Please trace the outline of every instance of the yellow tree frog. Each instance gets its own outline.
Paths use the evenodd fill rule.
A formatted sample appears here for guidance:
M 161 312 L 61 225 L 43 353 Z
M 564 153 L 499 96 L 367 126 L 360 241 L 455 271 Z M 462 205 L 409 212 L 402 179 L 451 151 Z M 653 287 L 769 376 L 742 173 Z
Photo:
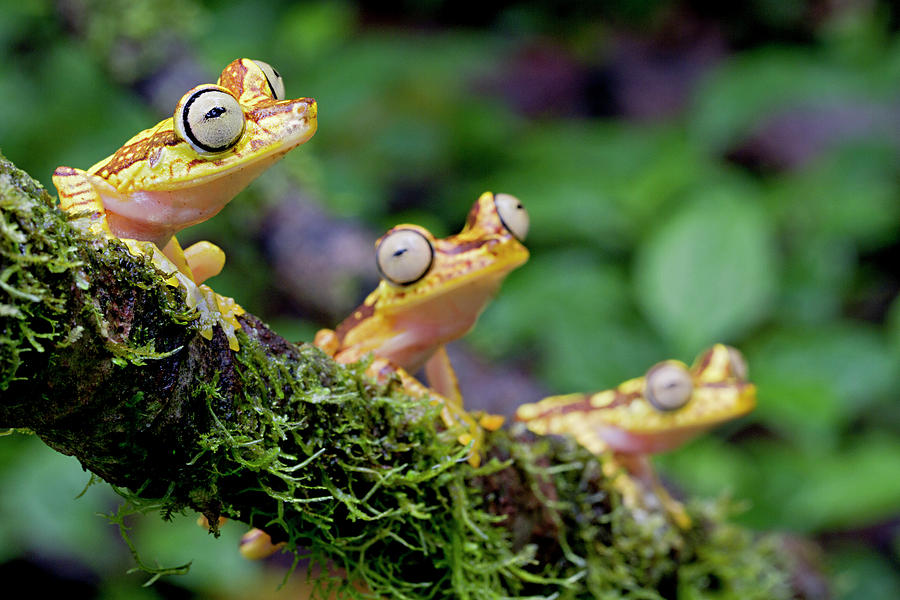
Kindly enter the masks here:
M 623 464 L 641 481 L 653 489 L 680 526 L 687 527 L 691 523 L 680 504 L 670 498 L 656 478 L 649 463 L 648 455 L 673 449 L 702 432 L 718 424 L 745 415 L 756 406 L 756 387 L 747 380 L 747 365 L 739 350 L 722 344 L 717 344 L 697 357 L 691 368 L 678 361 L 669 360 L 656 364 L 644 376 L 631 379 L 612 389 L 590 394 L 581 393 L 549 397 L 536 403 L 520 405 L 516 413 L 516 419 L 524 422 L 531 431 L 540 434 L 570 434 L 583 446 L 595 454 L 614 453 L 617 461 L 607 465 Z M 633 502 L 635 493 L 626 493 L 626 499 L 631 496 Z
M 149 254 L 160 269 L 174 273 L 170 283 L 185 286 L 189 304 L 198 307 L 205 321 L 201 333 L 209 339 L 214 322 L 224 327 L 232 349 L 238 348 L 233 331 L 240 326 L 235 317 L 243 311 L 231 300 L 217 295 L 200 283 L 220 272 L 224 264 L 224 252 L 210 242 L 199 242 L 182 251 L 174 233 L 214 216 L 249 183 L 289 151 L 307 140 L 316 132 L 317 104 L 312 98 L 286 99 L 284 84 L 278 72 L 265 62 L 243 58 L 233 61 L 222 72 L 216 84 L 203 84 L 190 89 L 176 105 L 173 116 L 132 137 L 118 151 L 84 171 L 70 167 L 58 167 L 53 176 L 62 209 L 72 214 L 75 224 L 97 234 L 122 238 L 133 254 Z
M 519 200 L 511 195 L 486 192 L 479 197 L 469 212 L 465 226 L 459 234 L 437 240 L 426 228 L 404 224 L 392 228 L 376 242 L 376 263 L 381 279 L 378 286 L 353 313 L 333 330 L 323 329 L 316 334 L 315 343 L 340 362 L 355 362 L 370 353 L 407 373 L 413 373 L 423 367 L 431 390 L 448 400 L 448 409 L 458 416 L 465 415 L 456 377 L 445 349 L 445 344 L 467 334 L 508 273 L 528 260 L 529 253 L 523 244 L 529 225 L 528 215 Z M 495 419 L 487 419 L 490 426 L 499 426 Z
M 469 212 L 465 226 L 459 234 L 437 240 L 426 228 L 406 224 L 393 227 L 375 243 L 376 266 L 382 278 L 379 285 L 354 312 L 333 330 L 323 329 L 316 334 L 315 343 L 339 362 L 350 363 L 374 354 L 369 371 L 376 378 L 397 374 L 408 393 L 424 399 L 428 397 L 444 403 L 442 417 L 448 427 L 456 426 L 458 419 L 469 425 L 469 434 L 460 437 L 460 442 L 473 444 L 470 463 L 477 466 L 480 460 L 481 427 L 463 408 L 456 377 L 444 348 L 446 343 L 461 337 L 471 329 L 485 306 L 496 293 L 507 274 L 528 260 L 529 253 L 522 243 L 530 226 L 528 216 L 520 201 L 511 195 L 486 192 L 480 196 Z M 253 529 L 242 537 L 241 552 L 248 559 L 264 558 L 277 550 L 283 544 L 272 545 L 270 537 L 259 529 Z M 502 425 L 502 417 L 486 416 L 479 421 L 482 426 L 493 429 Z M 430 389 L 409 375 L 424 366 Z

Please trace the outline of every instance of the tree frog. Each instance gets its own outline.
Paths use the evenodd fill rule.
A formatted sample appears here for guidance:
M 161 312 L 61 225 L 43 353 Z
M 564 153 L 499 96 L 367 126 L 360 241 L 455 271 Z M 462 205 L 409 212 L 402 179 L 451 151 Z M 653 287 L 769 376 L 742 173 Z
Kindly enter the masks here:
M 486 192 L 474 203 L 461 233 L 437 240 L 426 228 L 406 224 L 395 226 L 375 242 L 376 266 L 381 277 L 379 285 L 354 312 L 333 330 L 323 328 L 315 336 L 315 344 L 341 363 L 351 363 L 374 354 L 369 371 L 376 379 L 396 374 L 407 391 L 416 397 L 433 399 L 444 402 L 442 417 L 448 427 L 456 426 L 458 418 L 468 424 L 470 433 L 459 438 L 462 443 L 474 442 L 469 462 L 476 467 L 480 462 L 481 426 L 494 430 L 502 424 L 503 418 L 489 415 L 476 422 L 463 408 L 457 380 L 444 347 L 446 343 L 461 337 L 471 329 L 485 306 L 496 293 L 507 274 L 527 261 L 529 254 L 523 243 L 529 227 L 528 214 L 518 199 L 511 195 Z M 270 536 L 258 529 L 252 529 L 242 537 L 240 551 L 244 557 L 253 560 L 267 557 L 279 549 L 283 543 L 273 545 Z M 427 388 L 410 374 L 423 367 L 431 388 Z
M 756 387 L 747 381 L 748 365 L 738 349 L 722 344 L 717 344 L 698 356 L 690 368 L 680 361 L 668 360 L 657 364 L 648 370 L 644 376 L 631 379 L 612 389 L 590 394 L 580 393 L 549 397 L 536 403 L 520 405 L 515 418 L 524 422 L 531 431 L 540 434 L 570 434 L 583 446 L 595 454 L 614 453 L 616 460 L 604 466 L 624 465 L 640 481 L 655 491 L 658 498 L 681 527 L 688 528 L 690 521 L 680 504 L 668 496 L 653 472 L 647 455 L 674 449 L 708 428 L 747 414 L 756 406 Z M 625 492 L 626 501 L 635 502 L 636 492 Z
M 509 194 L 484 192 L 474 204 L 460 233 L 439 240 L 423 227 L 405 224 L 393 228 L 376 241 L 375 258 L 381 280 L 378 286 L 353 313 L 334 330 L 322 329 L 317 334 L 314 342 L 340 362 L 354 362 L 371 353 L 378 359 L 402 370 L 401 377 L 409 388 L 415 388 L 415 380 L 409 375 L 423 367 L 431 390 L 448 400 L 447 409 L 467 421 L 471 419 L 463 409 L 457 380 L 445 349 L 445 344 L 461 337 L 469 331 L 508 273 L 527 261 L 529 254 L 523 243 L 529 227 L 528 214 L 518 199 Z M 482 425 L 495 428 L 503 421 L 498 417 L 487 417 Z M 471 428 L 476 444 L 473 460 L 477 461 L 477 438 L 481 430 L 476 425 Z M 452 416 L 445 410 L 444 417 L 450 424 Z
M 211 338 L 213 324 L 220 324 L 227 333 L 231 349 L 238 349 L 234 331 L 241 327 L 235 317 L 244 311 L 230 299 L 217 295 L 202 282 L 221 271 L 225 258 L 221 249 L 208 242 L 199 242 L 182 251 L 174 233 L 214 216 L 240 191 L 287 152 L 308 140 L 317 130 L 317 104 L 312 98 L 285 99 L 284 83 L 276 70 L 265 62 L 242 58 L 229 63 L 215 84 L 201 84 L 187 91 L 177 104 L 173 116 L 132 137 L 118 151 L 84 171 L 70 167 L 57 167 L 52 180 L 58 191 L 61 208 L 71 214 L 76 225 L 95 234 L 121 238 L 134 255 L 146 254 L 163 270 L 174 274 L 169 283 L 185 287 L 188 303 L 201 311 L 203 337 Z

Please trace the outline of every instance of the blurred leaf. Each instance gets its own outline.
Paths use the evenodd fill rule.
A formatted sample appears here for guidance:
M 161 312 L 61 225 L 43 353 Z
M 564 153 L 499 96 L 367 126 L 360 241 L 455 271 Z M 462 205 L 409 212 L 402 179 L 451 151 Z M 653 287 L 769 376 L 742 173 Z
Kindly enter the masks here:
M 747 135 L 766 117 L 783 110 L 804 105 L 817 105 L 856 101 L 881 97 L 889 100 L 897 88 L 897 82 L 884 79 L 886 74 L 879 69 L 871 72 L 862 71 L 854 66 L 829 63 L 813 50 L 793 48 L 779 48 L 770 46 L 741 54 L 724 63 L 697 91 L 689 119 L 691 134 L 701 146 L 717 153 L 731 146 Z
M 48 17 L 53 13 L 53 3 L 49 0 L 32 0 L 24 2 L 13 0 L 3 0 L 0 4 L 0 13 L 3 17 L 0 21 L 0 51 L 4 54 L 24 36 L 31 34 L 30 28 L 38 26 L 38 22 L 48 23 Z
M 774 187 L 770 200 L 774 214 L 792 236 L 799 235 L 801 241 L 818 238 L 840 243 L 845 240 L 854 242 L 865 249 L 897 239 L 900 226 L 900 207 L 896 185 L 900 167 L 897 148 L 889 145 L 855 143 L 825 155 L 821 160 L 800 172 L 784 176 Z
M 808 532 L 839 528 L 862 527 L 894 515 L 900 503 L 900 478 L 896 478 L 896 465 L 900 463 L 900 442 L 886 435 L 858 436 L 841 448 L 822 452 L 799 452 L 785 445 L 761 441 L 748 447 L 752 455 L 751 464 L 755 465 L 755 476 L 748 487 L 741 488 L 738 494 L 751 500 L 752 507 L 742 520 L 755 527 L 764 529 L 785 528 L 795 531 Z
M 542 378 L 559 392 L 597 390 L 616 385 L 626 378 L 638 375 L 661 357 L 656 339 L 639 320 L 629 302 L 627 284 L 620 268 L 601 262 L 584 252 L 555 252 L 536 257 L 509 277 L 498 298 L 488 308 L 471 337 L 473 344 L 488 355 L 517 354 L 527 347 L 542 359 L 539 367 Z
M 781 330 L 746 348 L 752 380 L 758 384 L 760 401 L 756 415 L 785 436 L 812 446 L 830 445 L 851 417 L 882 402 L 890 402 L 896 395 L 898 373 L 884 338 L 869 326 L 848 322 L 808 329 Z
M 745 332 L 768 314 L 776 288 L 776 259 L 772 238 L 764 213 L 747 190 L 732 186 L 699 190 L 693 199 L 651 233 L 638 250 L 635 263 L 635 293 L 649 320 L 684 354 L 693 354 L 712 342 L 732 339 Z
M 828 559 L 836 600 L 896 600 L 900 587 L 900 575 L 895 566 L 878 553 L 859 544 L 841 547 L 831 553 Z
M 269 61 L 268 53 L 273 41 L 275 32 L 284 15 L 278 3 L 270 2 L 261 2 L 257 3 L 230 0 L 216 2 L 215 7 L 209 9 L 214 17 L 202 23 L 203 27 L 202 33 L 193 37 L 193 44 L 205 61 L 210 73 L 219 73 L 223 67 L 238 57 L 249 57 Z M 294 85 L 290 79 L 285 78 L 288 90 Z M 282 65 L 273 65 L 284 75 Z
M 531 259 L 508 276 L 498 295 L 486 309 L 471 337 L 471 342 L 490 355 L 500 355 L 511 352 L 523 344 L 533 344 L 541 348 L 545 339 L 554 334 L 553 328 L 564 318 L 587 324 L 603 318 L 615 319 L 626 312 L 628 303 L 626 282 L 621 271 L 594 258 L 587 252 L 545 252 Z
M 781 297 L 777 309 L 780 322 L 790 325 L 823 323 L 840 316 L 857 267 L 857 248 L 852 243 L 814 234 L 806 236 L 790 232 L 785 235 L 783 245 L 788 247 L 785 253 Z
M 135 133 L 156 123 L 144 107 L 134 102 L 131 96 L 113 87 L 79 46 L 64 41 L 41 54 L 31 65 L 16 65 L 11 73 L 0 72 L 4 77 L 9 76 L 15 84 L 8 87 L 0 82 L 0 93 L 4 94 L 4 116 L 0 121 L 0 138 L 11 159 L 54 192 L 50 177 L 54 169 L 61 164 L 85 169 L 116 150 Z M 43 102 L 38 110 L 34 110 L 34 98 L 46 95 L 55 96 L 65 89 L 65 102 Z
M 494 188 L 518 195 L 531 213 L 532 225 L 529 241 L 539 244 L 587 243 L 605 249 L 621 250 L 630 247 L 645 228 L 655 225 L 661 215 L 689 187 L 716 175 L 717 170 L 675 128 L 626 126 L 585 122 L 560 122 L 539 126 L 508 147 L 509 166 L 495 178 Z
M 342 45 L 350 36 L 356 26 L 356 7 L 347 2 L 307 2 L 290 6 L 281 17 L 274 36 L 282 53 L 288 53 L 305 64 L 309 64 L 317 60 L 321 60 L 326 53 Z
M 654 462 L 659 465 L 665 479 L 671 478 L 676 488 L 683 490 L 686 496 L 713 498 L 724 494 L 742 499 L 744 490 L 748 489 L 755 480 L 756 467 L 740 449 L 733 445 L 725 443 L 713 433 L 706 434 L 676 450 L 654 458 Z
M 109 549 L 117 547 L 115 530 L 96 514 L 105 512 L 119 500 L 106 484 L 91 486 L 82 497 L 75 499 L 84 489 L 90 478 L 75 458 L 64 456 L 46 446 L 35 437 L 27 439 L 16 464 L 0 472 L 0 513 L 5 516 L 0 522 L 0 539 L 4 548 L 13 550 L 22 549 L 39 550 L 43 553 L 50 553 L 58 558 L 77 557 L 96 570 L 105 570 L 119 563 L 119 555 Z M 0 444 L 6 443 L 0 437 Z
M 245 560 L 238 550 L 240 538 L 249 528 L 240 522 L 227 522 L 221 529 L 221 534 L 218 539 L 196 524 L 197 514 L 189 515 L 176 515 L 171 521 L 164 521 L 152 515 L 141 517 L 135 524 L 134 541 L 144 561 L 148 564 L 175 565 L 191 561 L 191 567 L 188 573 L 173 580 L 176 584 L 190 588 L 222 593 L 237 589 L 250 591 L 260 582 L 262 562 Z
M 105 579 L 103 582 L 102 588 L 98 593 L 96 600 L 156 600 L 161 597 L 156 590 L 161 586 L 153 586 L 146 588 L 136 584 L 133 578 L 121 578 Z
M 900 363 L 900 296 L 897 296 L 892 303 L 888 312 L 887 323 L 887 329 L 890 342 L 892 345 L 892 352 L 895 363 Z

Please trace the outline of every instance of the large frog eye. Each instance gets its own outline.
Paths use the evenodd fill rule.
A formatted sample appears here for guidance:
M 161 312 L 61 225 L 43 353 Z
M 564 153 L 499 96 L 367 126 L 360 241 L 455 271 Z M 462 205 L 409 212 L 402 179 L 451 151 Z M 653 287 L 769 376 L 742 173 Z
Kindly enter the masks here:
M 524 241 L 529 228 L 529 217 L 527 212 L 519 200 L 515 197 L 508 194 L 501 193 L 495 195 L 494 200 L 496 209 L 502 223 L 511 234 L 520 241 Z
M 432 264 L 434 256 L 434 250 L 429 240 L 421 233 L 412 229 L 400 229 L 386 235 L 381 241 L 376 249 L 376 264 L 381 276 L 390 283 L 397 285 L 409 285 L 421 279 L 429 270 Z
M 685 405 L 693 394 L 693 381 L 687 368 L 678 362 L 666 361 L 653 366 L 647 373 L 645 379 L 645 397 L 657 409 L 663 411 L 675 410 Z
M 263 61 L 253 59 L 253 61 L 263 72 L 266 78 L 273 96 L 277 100 L 284 100 L 286 95 L 283 79 L 277 70 L 275 69 L 269 64 Z
M 216 154 L 227 150 L 237 143 L 244 131 L 245 117 L 240 105 L 233 95 L 224 88 L 214 85 L 208 84 L 193 88 L 183 97 L 176 107 L 173 119 L 176 133 L 200 154 Z
M 734 377 L 740 380 L 746 380 L 749 374 L 749 369 L 746 360 L 741 352 L 732 346 L 726 346 L 728 351 L 730 372 Z

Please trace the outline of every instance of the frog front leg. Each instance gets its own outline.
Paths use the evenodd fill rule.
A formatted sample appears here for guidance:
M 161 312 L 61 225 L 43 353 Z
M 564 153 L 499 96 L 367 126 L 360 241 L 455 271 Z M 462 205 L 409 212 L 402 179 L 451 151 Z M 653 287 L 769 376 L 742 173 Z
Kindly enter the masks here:
M 88 173 L 76 168 L 61 166 L 56 169 L 52 177 L 53 184 L 57 189 L 59 197 L 60 208 L 74 217 L 72 220 L 76 227 L 94 234 L 108 237 L 112 236 L 100 194 L 94 186 Z
M 464 444 L 474 441 L 472 464 L 476 467 L 480 459 L 480 454 L 484 439 L 483 428 L 493 432 L 503 425 L 504 419 L 501 415 L 481 414 L 477 420 L 465 410 L 456 374 L 449 359 L 445 346 L 441 345 L 425 364 L 424 369 L 430 388 L 445 399 L 445 404 L 442 413 L 442 418 L 448 427 L 453 426 L 457 419 L 463 421 L 469 428 L 469 433 L 460 436 L 459 441 Z
M 454 405 L 454 410 L 463 411 L 463 401 L 456 375 L 446 351 L 446 347 L 441 344 L 425 364 L 424 369 L 430 387 Z

